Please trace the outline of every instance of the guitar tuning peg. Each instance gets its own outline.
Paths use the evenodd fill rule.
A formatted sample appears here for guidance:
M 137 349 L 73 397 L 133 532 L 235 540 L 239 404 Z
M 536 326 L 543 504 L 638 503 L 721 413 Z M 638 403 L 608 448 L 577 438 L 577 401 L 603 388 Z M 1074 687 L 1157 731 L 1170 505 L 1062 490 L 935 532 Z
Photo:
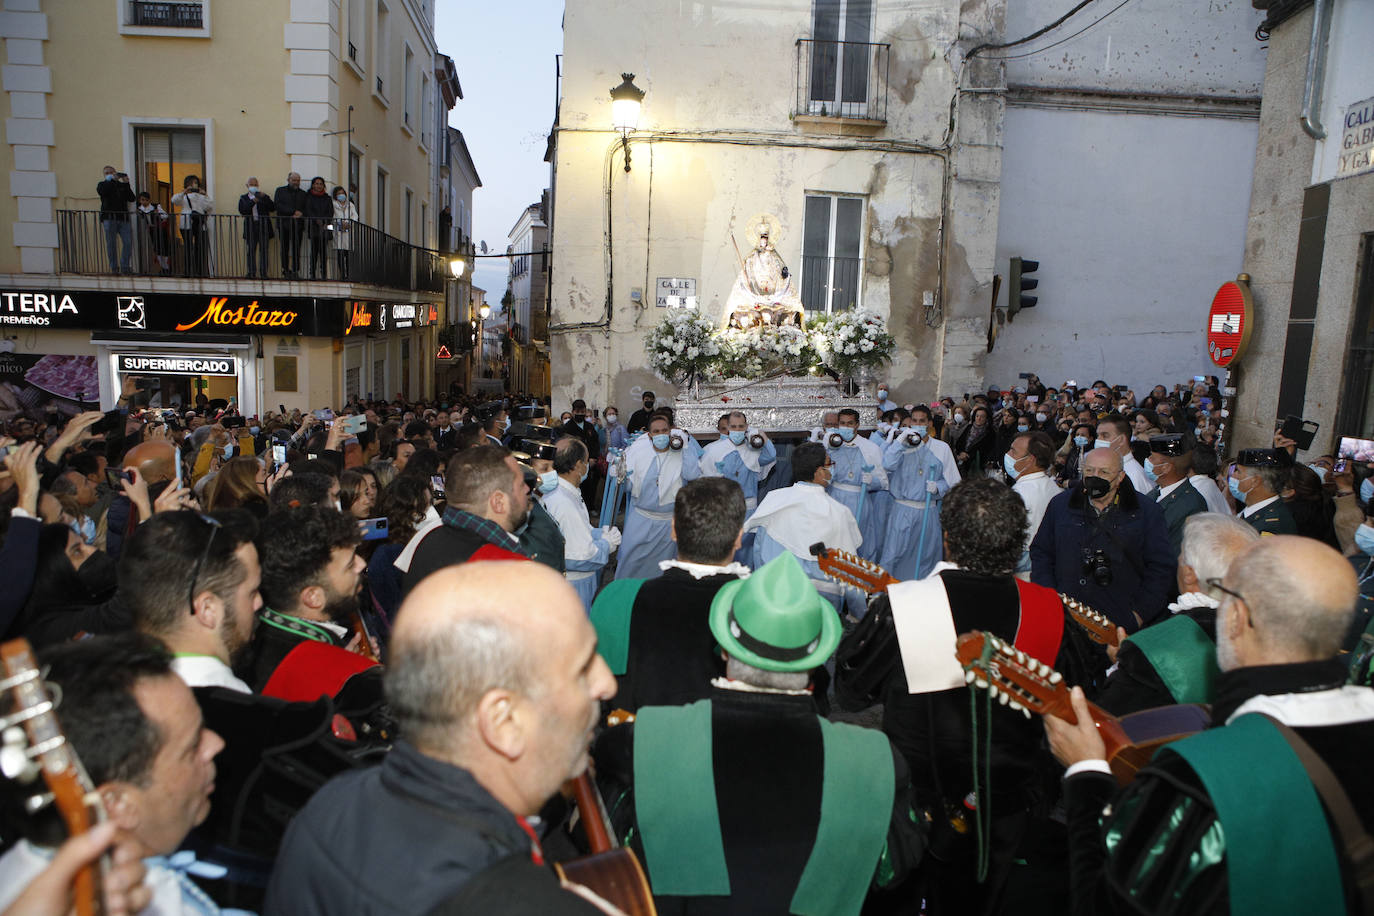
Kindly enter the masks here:
M 4 745 L 0 747 L 0 773 L 7 778 L 29 784 L 38 774 L 39 768 L 29 756 L 26 747 L 26 738 L 24 730 L 17 726 L 12 726 L 4 730 L 2 740 Z
M 971 670 L 965 672 L 965 680 L 966 684 L 972 684 L 977 676 L 975 672 Z
M 51 793 L 44 792 L 33 795 L 26 799 L 25 804 L 26 812 L 31 815 L 52 804 L 55 800 L 55 796 Z

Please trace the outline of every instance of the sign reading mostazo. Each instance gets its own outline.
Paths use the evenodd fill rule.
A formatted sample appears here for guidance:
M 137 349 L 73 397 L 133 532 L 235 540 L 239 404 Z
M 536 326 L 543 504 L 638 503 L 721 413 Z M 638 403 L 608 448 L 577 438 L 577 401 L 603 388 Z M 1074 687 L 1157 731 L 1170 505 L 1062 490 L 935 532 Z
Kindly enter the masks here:
M 175 325 L 175 331 L 188 331 L 206 323 L 211 325 L 253 328 L 289 328 L 294 326 L 300 316 L 298 312 L 292 310 L 261 307 L 256 299 L 246 305 L 230 306 L 228 297 L 212 297 L 204 311 L 192 321 Z

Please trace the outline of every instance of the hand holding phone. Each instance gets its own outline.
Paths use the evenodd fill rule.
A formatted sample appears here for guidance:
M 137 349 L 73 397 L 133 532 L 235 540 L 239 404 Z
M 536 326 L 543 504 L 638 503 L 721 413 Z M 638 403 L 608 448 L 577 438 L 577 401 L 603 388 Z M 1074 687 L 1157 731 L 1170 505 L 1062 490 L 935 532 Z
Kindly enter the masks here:
M 359 524 L 363 540 L 382 540 L 388 538 L 388 521 L 386 517 L 378 517 L 361 520 Z

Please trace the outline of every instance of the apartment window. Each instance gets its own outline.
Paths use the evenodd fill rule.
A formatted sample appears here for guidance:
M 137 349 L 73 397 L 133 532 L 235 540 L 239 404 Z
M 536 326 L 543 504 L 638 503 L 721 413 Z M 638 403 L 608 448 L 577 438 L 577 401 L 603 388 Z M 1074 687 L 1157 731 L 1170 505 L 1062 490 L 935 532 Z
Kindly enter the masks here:
M 390 76 L 389 64 L 390 44 L 390 10 L 382 0 L 378 0 L 376 17 L 377 21 L 374 54 L 374 65 L 376 93 L 385 100 L 387 90 L 386 81 Z
M 134 26 L 201 29 L 204 25 L 203 8 L 201 0 L 189 0 L 189 2 L 165 2 L 165 0 L 129 0 L 128 10 L 129 15 L 127 24 Z
M 854 309 L 859 301 L 862 258 L 862 232 L 864 201 L 862 197 L 822 194 L 806 195 L 804 217 L 802 271 L 802 301 L 808 310 L 819 312 L 832 312 Z
M 408 243 L 412 241 L 413 190 L 406 188 L 403 197 L 403 230 L 404 240 Z
M 365 41 L 367 0 L 347 0 L 348 4 L 347 29 L 347 55 L 350 62 L 361 68 L 365 59 Z
M 388 173 L 382 168 L 378 166 L 376 180 L 376 205 L 375 224 L 378 229 L 386 232 L 386 223 L 387 189 Z
M 412 124 L 412 112 L 415 106 L 414 101 L 414 55 L 409 46 L 405 44 L 404 49 L 403 90 L 403 123 L 409 128 Z
M 869 93 L 872 9 L 872 0 L 814 0 L 813 21 L 809 68 L 810 84 L 809 113 L 836 116 L 864 116 Z
M 430 145 L 430 130 L 433 125 L 433 107 L 431 95 L 430 82 L 428 75 L 422 73 L 420 87 L 421 131 L 421 145 L 428 149 Z
M 187 175 L 196 175 L 202 180 L 202 188 L 208 179 L 205 167 L 205 131 L 199 128 L 135 127 L 135 144 L 137 160 L 137 186 L 139 191 L 148 191 L 156 202 L 171 213 L 170 197 L 181 191 Z

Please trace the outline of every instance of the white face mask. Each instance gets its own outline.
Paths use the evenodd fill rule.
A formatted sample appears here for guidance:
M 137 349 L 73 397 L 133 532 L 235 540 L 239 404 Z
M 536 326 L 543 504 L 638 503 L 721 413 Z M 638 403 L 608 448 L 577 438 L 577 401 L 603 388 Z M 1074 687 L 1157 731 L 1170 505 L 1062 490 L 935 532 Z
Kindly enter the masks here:
M 259 187 L 255 185 L 251 185 L 247 187 L 250 194 L 255 194 L 259 193 Z

